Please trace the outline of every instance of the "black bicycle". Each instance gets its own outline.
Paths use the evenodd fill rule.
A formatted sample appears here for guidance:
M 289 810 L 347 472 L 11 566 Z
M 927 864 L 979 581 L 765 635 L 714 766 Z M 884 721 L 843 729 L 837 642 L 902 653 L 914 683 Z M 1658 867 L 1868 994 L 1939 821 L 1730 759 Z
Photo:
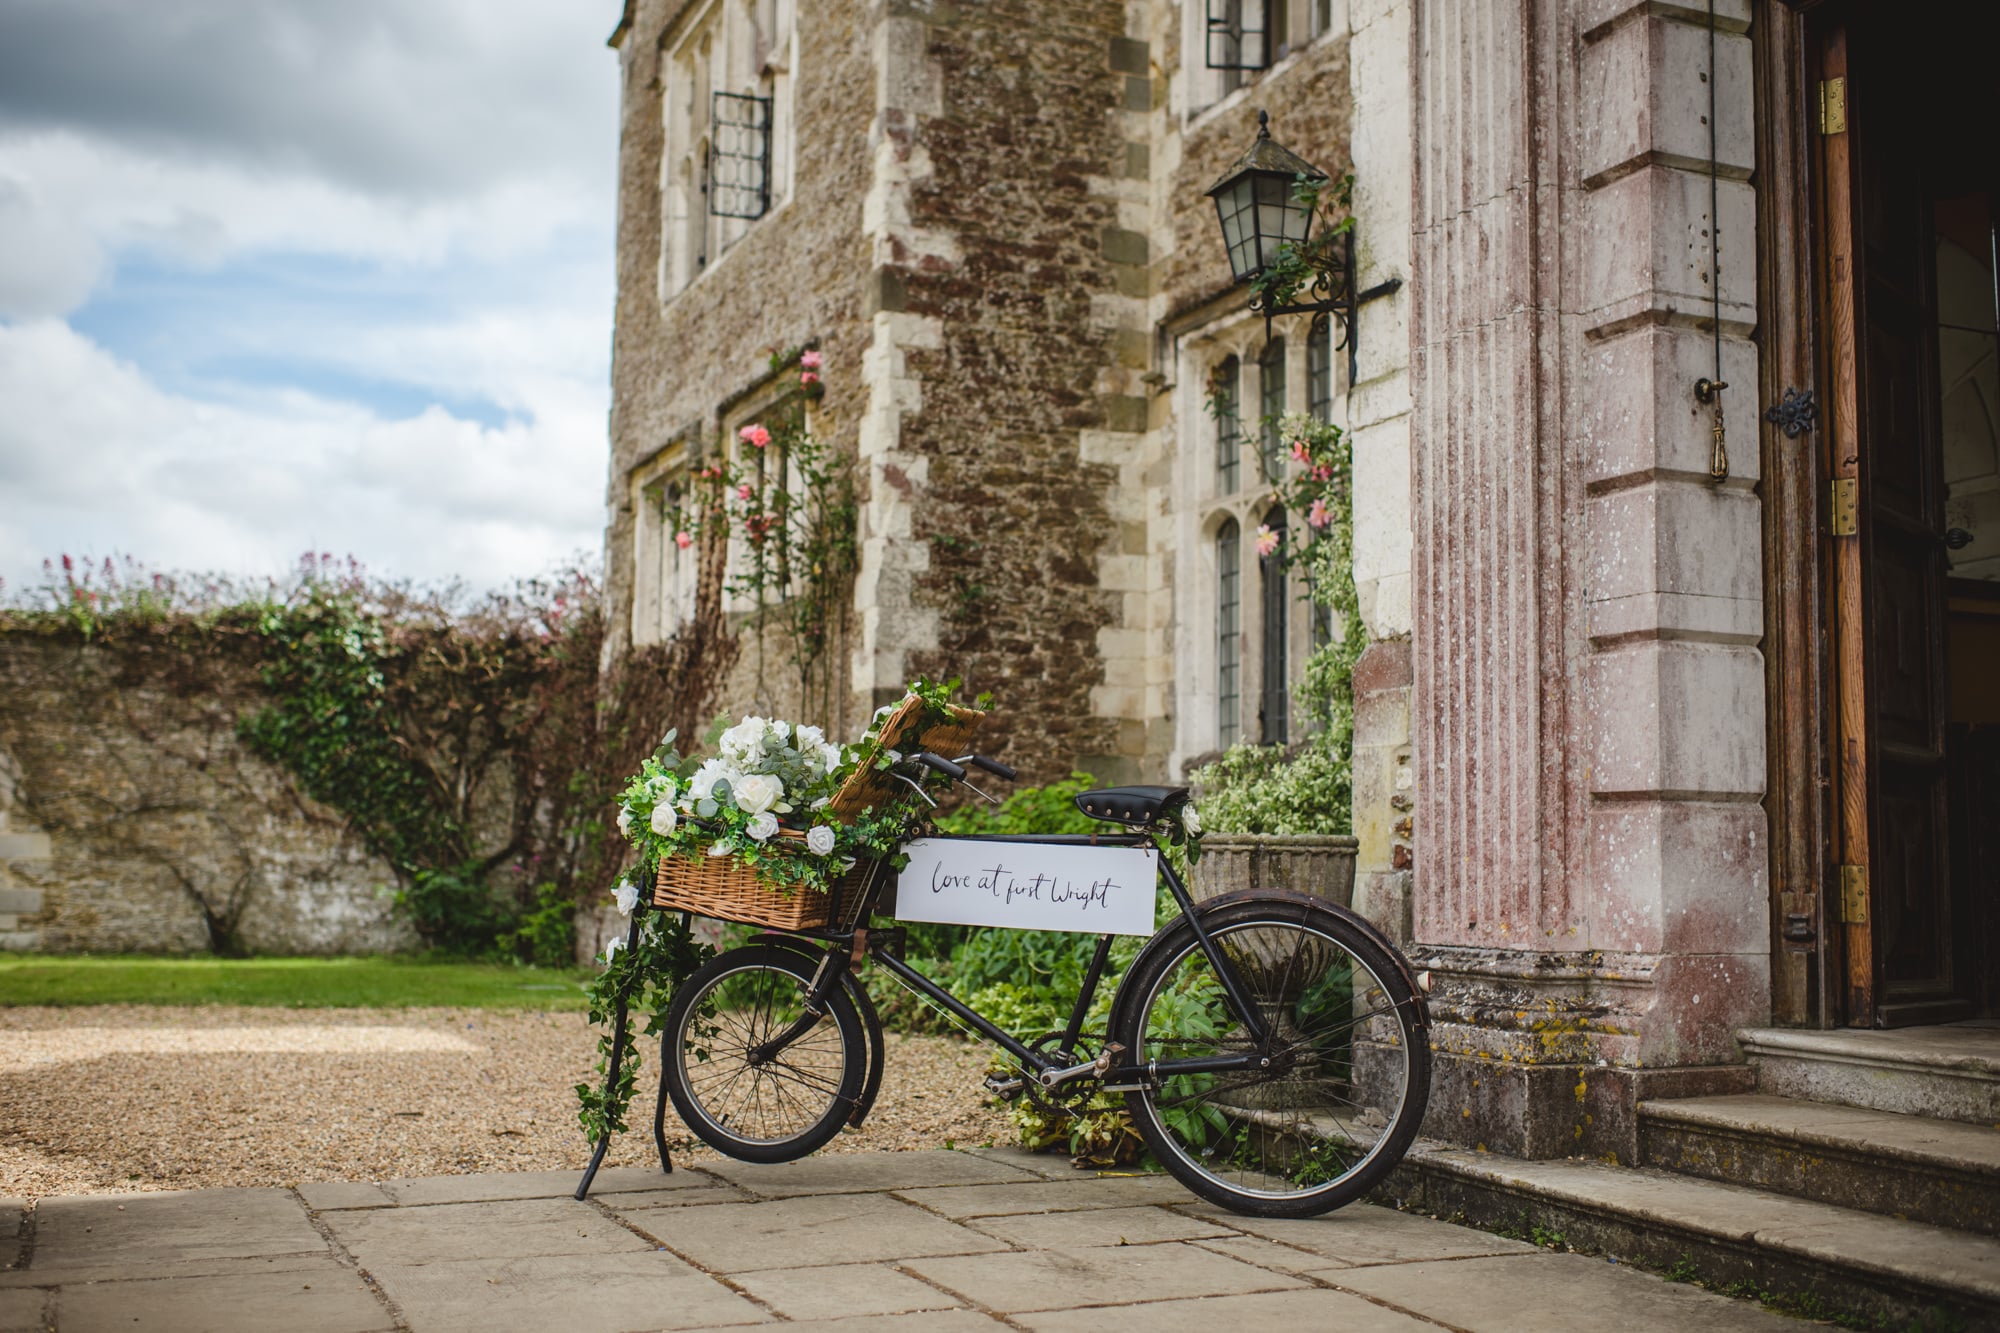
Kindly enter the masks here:
M 1115 938 L 1101 935 L 1064 1029 L 1028 1039 L 1001 1029 L 904 961 L 902 928 L 871 925 L 897 876 L 886 861 L 875 865 L 823 929 L 764 933 L 709 960 L 680 987 L 666 1016 L 662 1046 L 663 1090 L 693 1133 L 726 1155 L 759 1163 L 796 1160 L 865 1119 L 880 1085 L 884 1049 L 880 1021 L 854 970 L 864 957 L 1004 1051 L 1013 1071 L 988 1078 L 988 1089 L 1001 1097 L 1027 1096 L 1057 1111 L 1075 1110 L 1098 1091 L 1122 1092 L 1138 1131 L 1161 1165 L 1200 1197 L 1243 1214 L 1299 1218 L 1329 1211 L 1369 1192 L 1402 1158 L 1423 1119 L 1430 1084 L 1426 983 L 1385 936 L 1364 919 L 1324 898 L 1289 891 L 1249 890 L 1197 902 L 1164 855 L 1157 876 L 1179 912 L 1145 942 L 1118 987 L 1106 1033 L 1083 1030 Z M 1132 785 L 1079 795 L 1079 809 L 1119 828 L 1099 835 L 1047 835 L 979 840 L 1008 844 L 1147 848 L 1182 839 L 1186 789 Z M 982 755 L 904 757 L 891 774 L 922 793 L 924 769 L 964 783 L 968 764 L 1011 781 L 1013 770 Z M 921 810 L 911 816 L 905 838 L 936 837 Z

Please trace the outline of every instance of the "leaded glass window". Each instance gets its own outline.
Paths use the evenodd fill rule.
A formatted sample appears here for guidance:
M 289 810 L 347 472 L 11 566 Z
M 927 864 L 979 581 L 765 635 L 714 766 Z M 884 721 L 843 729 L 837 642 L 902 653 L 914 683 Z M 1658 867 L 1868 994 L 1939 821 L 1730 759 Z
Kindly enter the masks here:
M 1217 698 L 1219 743 L 1225 746 L 1235 743 L 1240 733 L 1241 685 L 1240 585 L 1241 581 L 1240 527 L 1232 518 L 1224 522 L 1216 534 L 1217 608 Z

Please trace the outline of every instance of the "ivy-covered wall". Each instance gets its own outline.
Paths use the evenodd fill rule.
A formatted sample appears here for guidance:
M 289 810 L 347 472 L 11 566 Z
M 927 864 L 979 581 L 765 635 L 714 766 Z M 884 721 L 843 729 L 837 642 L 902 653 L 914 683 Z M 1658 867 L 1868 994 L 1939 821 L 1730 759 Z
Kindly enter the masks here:
M 7 818 L 10 843 L 46 835 L 46 855 L 11 860 L 6 868 L 22 907 L 9 943 L 49 951 L 206 951 L 221 948 L 277 953 L 369 952 L 410 947 L 416 937 L 388 898 L 396 877 L 340 812 L 311 799 L 283 766 L 254 755 L 238 735 L 238 720 L 262 702 L 257 665 L 245 654 L 225 651 L 194 665 L 178 654 L 134 654 L 72 636 L 0 630 L 0 765 L 10 772 Z

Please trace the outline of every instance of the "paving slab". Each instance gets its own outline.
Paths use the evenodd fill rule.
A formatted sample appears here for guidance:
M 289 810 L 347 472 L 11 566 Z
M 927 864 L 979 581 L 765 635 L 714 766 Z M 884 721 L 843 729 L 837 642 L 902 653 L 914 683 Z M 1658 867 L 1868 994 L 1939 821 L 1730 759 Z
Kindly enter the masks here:
M 1797 1322 L 1752 1304 L 1663 1280 L 1601 1258 L 1544 1253 L 1377 1266 L 1347 1271 L 1335 1279 L 1340 1286 L 1473 1333 L 1543 1333 L 1555 1327 L 1570 1333 L 1629 1333 L 1636 1329 L 1699 1329 L 1706 1333 L 1783 1333 Z
M 141 1333 L 283 1333 L 392 1333 L 397 1323 L 379 1299 L 353 1270 L 330 1260 L 314 1267 L 281 1273 L 229 1273 L 174 1278 L 66 1284 L 59 1295 L 59 1326 L 63 1333 L 87 1333 L 115 1329 Z
M 632 1225 L 711 1272 L 732 1273 L 811 1266 L 892 1261 L 923 1256 L 974 1254 L 1007 1249 L 1003 1243 L 885 1195 L 836 1194 L 798 1197 L 781 1201 L 636 1211 L 624 1216 Z
M 540 1198 L 572 1198 L 582 1176 L 581 1170 L 473 1174 L 387 1181 L 381 1186 L 400 1204 L 430 1204 Z M 713 1186 L 717 1181 L 700 1171 L 684 1167 L 667 1174 L 654 1168 L 623 1167 L 602 1169 L 592 1183 L 590 1198 L 621 1193 Z
M 327 1213 L 321 1218 L 341 1244 L 372 1272 L 379 1263 L 406 1266 L 494 1256 L 527 1257 L 606 1254 L 651 1248 L 645 1242 L 588 1204 L 564 1199 L 520 1199 L 488 1202 Z
M 900 1266 L 982 1307 L 1008 1314 L 1092 1305 L 1108 1305 L 1301 1287 L 1308 1285 L 1295 1278 L 1263 1270 L 1186 1243 L 1127 1247 L 1092 1247 L 1073 1252 L 1013 1252 L 972 1257 L 913 1259 Z
M 303 1184 L 297 1187 L 298 1194 L 308 1208 L 316 1212 L 355 1209 L 393 1207 L 397 1202 L 378 1185 L 360 1182 L 331 1181 Z
M 0 1333 L 43 1333 L 48 1326 L 44 1317 L 45 1306 L 48 1300 L 48 1293 L 39 1289 L 0 1290 Z
M 782 1198 L 816 1194 L 905 1190 L 926 1187 L 971 1185 L 1030 1181 L 1039 1178 L 1017 1166 L 972 1153 L 931 1151 L 836 1154 L 771 1165 L 726 1161 L 704 1164 L 703 1170 L 765 1198 Z
M 1138 1206 L 981 1218 L 965 1222 L 968 1227 L 1026 1249 L 1067 1250 L 1083 1247 L 1132 1245 L 1233 1236 L 1239 1234 L 1226 1225 L 1159 1207 Z
M 1230 1228 L 1348 1265 L 1538 1252 L 1535 1246 L 1410 1213 L 1366 1204 L 1354 1204 L 1320 1217 L 1304 1219 L 1266 1219 L 1245 1217 L 1205 1205 L 1188 1210 L 1193 1215 L 1221 1222 Z
M 813 1320 L 783 1324 L 785 1333 L 892 1333 L 898 1330 L 911 1330 L 915 1333 L 980 1333 L 1006 1329 L 1007 1325 L 996 1319 L 969 1309 L 950 1310 L 887 1316 L 863 1316 L 830 1320 Z
M 12 1198 L 0 1198 L 0 1269 L 12 1268 L 18 1262 L 22 1232 L 27 1206 L 25 1201 Z
M 755 1202 L 757 1197 L 744 1190 L 719 1184 L 702 1187 L 690 1187 L 677 1190 L 628 1192 L 610 1195 L 598 1202 L 621 1215 L 634 1210 L 669 1207 L 689 1207 L 732 1202 Z
M 1220 1329 L 1333 1330 L 1348 1333 L 1436 1333 L 1437 1325 L 1373 1303 L 1358 1296 L 1323 1290 L 1303 1290 L 1165 1301 L 1108 1308 L 1097 1308 L 1017 1315 L 1013 1321 L 1037 1333 L 1097 1333 L 1129 1329 L 1136 1333 L 1214 1333 Z
M 1064 1211 L 1149 1204 L 1183 1204 L 1195 1198 L 1171 1177 L 1150 1175 L 1053 1180 L 1019 1183 L 899 1190 L 899 1196 L 952 1219 L 986 1216 Z
M 430 1333 L 625 1333 L 637 1329 L 693 1329 L 759 1323 L 771 1319 L 760 1307 L 665 1252 L 648 1252 L 460 1260 L 415 1266 L 385 1265 L 370 1270 L 414 1331 Z
M 1105 1174 L 1076 1168 L 1069 1157 L 1055 1152 L 1035 1152 L 1017 1147 L 999 1146 L 987 1146 L 959 1150 L 968 1155 L 978 1156 L 1025 1172 L 1043 1179 L 1056 1180 L 1069 1180 Z
M 1306 1277 L 1332 1274 L 1351 1266 L 1345 1262 L 1254 1236 L 1239 1235 L 1226 1238 L 1200 1240 L 1195 1243 L 1201 1248 L 1273 1271 Z
M 219 1189 L 214 1190 L 45 1198 L 37 1204 L 35 1246 L 29 1269 L 6 1276 L 30 1276 L 39 1283 L 91 1277 L 106 1269 L 113 1277 L 184 1276 L 188 1263 L 329 1254 L 327 1246 L 296 1197 L 279 1189 Z
M 861 1316 L 880 1316 L 949 1309 L 963 1305 L 959 1300 L 886 1265 L 846 1264 L 834 1266 L 803 1268 L 747 1273 L 736 1280 L 741 1289 L 792 1320 L 844 1320 Z

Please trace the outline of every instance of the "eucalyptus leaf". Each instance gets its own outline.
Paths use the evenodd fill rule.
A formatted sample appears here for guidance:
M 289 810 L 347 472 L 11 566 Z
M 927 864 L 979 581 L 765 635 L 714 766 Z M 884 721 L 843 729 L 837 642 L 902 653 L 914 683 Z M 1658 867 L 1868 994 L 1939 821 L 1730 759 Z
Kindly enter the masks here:
M 697 815 L 703 818 L 712 818 L 716 816 L 720 808 L 716 800 L 711 798 L 703 798 L 697 803 L 696 810 Z

